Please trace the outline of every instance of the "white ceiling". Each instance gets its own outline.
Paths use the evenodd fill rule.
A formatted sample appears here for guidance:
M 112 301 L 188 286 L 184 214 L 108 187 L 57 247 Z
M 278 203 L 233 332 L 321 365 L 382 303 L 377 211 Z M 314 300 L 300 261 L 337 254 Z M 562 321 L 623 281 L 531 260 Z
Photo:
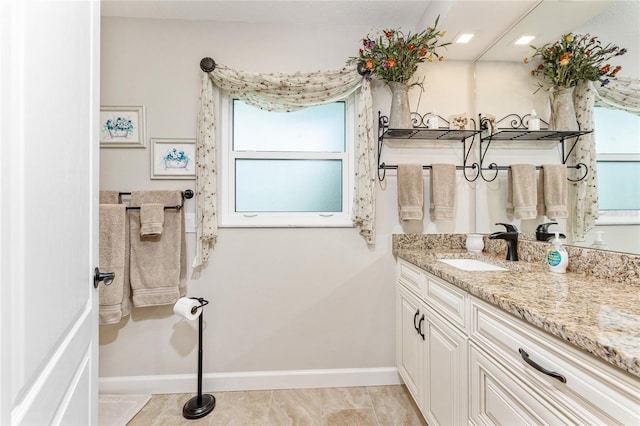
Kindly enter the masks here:
M 487 59 L 488 50 L 501 39 L 506 43 L 512 41 L 513 33 L 519 31 L 520 25 L 516 26 L 522 19 L 539 34 L 554 38 L 589 19 L 593 15 L 601 12 L 602 6 L 611 0 L 414 0 L 410 1 L 394 0 L 288 0 L 102 0 L 102 16 L 160 19 L 204 20 L 216 22 L 273 23 L 285 25 L 342 26 L 356 26 L 370 28 L 401 28 L 408 31 L 420 30 L 433 23 L 437 15 L 441 17 L 438 27 L 448 31 L 444 41 L 450 41 L 463 32 L 474 32 L 475 36 L 471 43 L 464 45 L 452 45 L 447 48 L 446 57 L 450 60 L 475 60 L 484 54 Z M 504 45 L 494 49 L 491 54 L 492 60 L 518 60 L 527 55 L 519 51 L 513 52 Z M 567 13 L 559 14 L 560 20 L 553 20 L 554 15 L 534 11 L 540 3 L 553 3 L 564 10 L 570 10 L 571 21 L 567 21 Z

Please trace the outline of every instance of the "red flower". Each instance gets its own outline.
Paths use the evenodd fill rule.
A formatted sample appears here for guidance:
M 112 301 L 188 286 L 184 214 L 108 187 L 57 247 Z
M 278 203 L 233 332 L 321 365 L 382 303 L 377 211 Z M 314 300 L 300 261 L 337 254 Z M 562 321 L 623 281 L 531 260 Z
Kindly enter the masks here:
M 396 62 L 397 61 L 393 58 L 388 58 L 386 62 L 388 68 L 391 68 L 395 66 Z
M 619 65 L 615 67 L 611 74 L 613 76 L 614 76 L 620 71 L 622 67 Z
M 538 65 L 537 70 L 541 70 L 540 71 L 544 69 L 544 65 L 543 64 L 539 64 L 541 65 Z
M 585 52 L 586 55 L 589 56 L 590 56 L 590 55 L 592 51 L 591 49 L 587 49 Z
M 609 72 L 610 68 L 610 66 L 611 65 L 607 64 L 601 68 L 599 72 L 600 75 L 603 75 Z
M 423 47 L 419 52 L 419 56 L 424 57 L 428 53 L 428 49 L 425 47 Z
M 407 45 L 407 47 L 409 51 L 413 51 L 415 48 L 415 44 L 411 43 Z
M 384 32 L 386 37 L 389 38 L 391 38 L 393 36 L 394 32 L 393 30 L 385 30 Z
M 374 61 L 371 59 L 367 59 L 365 63 L 365 68 L 370 70 L 374 68 Z
M 535 76 L 535 70 L 531 70 L 530 73 L 532 76 Z

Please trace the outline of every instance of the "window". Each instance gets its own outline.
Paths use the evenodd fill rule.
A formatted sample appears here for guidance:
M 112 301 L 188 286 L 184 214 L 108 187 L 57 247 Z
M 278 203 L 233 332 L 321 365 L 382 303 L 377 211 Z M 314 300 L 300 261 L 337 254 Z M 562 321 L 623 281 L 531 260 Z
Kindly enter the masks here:
M 620 110 L 614 110 L 596 106 L 594 110 L 596 150 L 597 156 L 598 190 L 600 217 L 596 224 L 627 224 L 640 223 L 640 118 L 636 115 Z
M 351 216 L 353 173 L 354 107 L 351 99 L 291 112 L 270 112 L 248 105 L 237 99 L 229 99 L 223 103 L 222 139 L 221 190 L 220 226 L 300 227 L 353 226 Z

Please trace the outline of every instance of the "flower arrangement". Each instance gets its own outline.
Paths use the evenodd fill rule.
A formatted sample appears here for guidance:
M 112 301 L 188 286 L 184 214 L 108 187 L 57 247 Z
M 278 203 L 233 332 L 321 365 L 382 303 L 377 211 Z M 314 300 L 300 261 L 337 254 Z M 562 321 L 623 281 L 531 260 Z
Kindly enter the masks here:
M 174 147 L 165 155 L 164 160 L 166 168 L 186 168 L 190 161 L 189 157 L 183 150 L 179 150 Z
M 362 41 L 363 47 L 359 49 L 359 56 L 351 59 L 360 63 L 367 73 L 367 77 L 376 76 L 387 82 L 397 82 L 407 84 L 417 69 L 418 64 L 426 60 L 432 62 L 436 57 L 440 61 L 444 61 L 444 56 L 439 55 L 436 50 L 452 43 L 439 43 L 440 38 L 444 36 L 446 32 L 437 30 L 439 15 L 433 27 L 429 27 L 420 33 L 406 35 L 398 29 L 387 29 L 376 36 L 367 35 Z
M 612 67 L 607 61 L 614 57 L 624 55 L 627 50 L 611 44 L 604 46 L 597 38 L 588 34 L 582 35 L 569 33 L 564 35 L 556 42 L 547 44 L 539 48 L 531 46 L 535 51 L 530 59 L 541 61 L 531 72 L 531 76 L 538 76 L 553 86 L 567 88 L 576 86 L 582 80 L 600 81 L 603 87 L 621 70 L 621 66 Z M 525 58 L 524 63 L 530 63 L 529 58 Z
M 125 137 L 132 133 L 134 128 L 132 120 L 124 117 L 117 116 L 117 117 L 106 120 L 104 127 L 109 133 L 112 137 L 117 136 L 123 136 Z

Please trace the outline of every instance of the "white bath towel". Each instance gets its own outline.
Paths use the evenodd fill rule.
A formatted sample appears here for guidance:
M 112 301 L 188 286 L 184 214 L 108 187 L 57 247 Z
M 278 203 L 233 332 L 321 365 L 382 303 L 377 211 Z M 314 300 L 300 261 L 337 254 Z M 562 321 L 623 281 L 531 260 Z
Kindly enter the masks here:
M 129 315 L 130 310 L 128 300 L 129 293 L 128 289 L 129 285 L 125 272 L 128 263 L 126 221 L 126 207 L 122 204 L 99 204 L 99 268 L 102 273 L 113 272 L 115 276 L 111 284 L 107 286 L 103 281 L 99 286 L 99 324 L 111 324 L 119 322 L 123 316 Z
M 456 166 L 452 164 L 432 164 L 430 178 L 430 216 L 432 220 L 445 219 L 454 219 L 456 199 Z
M 164 228 L 162 234 L 158 236 L 140 236 L 140 210 L 130 210 L 131 269 L 130 274 L 131 286 L 133 294 L 133 305 L 137 307 L 173 304 L 181 297 L 186 294 L 186 245 L 184 235 L 184 210 L 168 209 L 164 211 Z M 181 191 L 134 191 L 131 196 L 131 207 L 139 207 L 146 203 L 158 203 L 168 206 L 180 205 L 182 201 Z
M 565 164 L 545 164 L 541 173 L 544 175 L 544 201 L 547 217 L 553 219 L 568 218 L 568 213 L 567 205 L 568 191 L 567 168 Z
M 422 220 L 424 207 L 424 186 L 422 170 L 422 165 L 418 164 L 399 164 L 397 170 L 399 218 L 404 221 L 413 220 Z
M 507 196 L 507 214 L 512 205 L 514 219 L 535 219 L 537 216 L 537 195 L 536 172 L 535 166 L 530 164 L 511 164 L 510 169 Z

